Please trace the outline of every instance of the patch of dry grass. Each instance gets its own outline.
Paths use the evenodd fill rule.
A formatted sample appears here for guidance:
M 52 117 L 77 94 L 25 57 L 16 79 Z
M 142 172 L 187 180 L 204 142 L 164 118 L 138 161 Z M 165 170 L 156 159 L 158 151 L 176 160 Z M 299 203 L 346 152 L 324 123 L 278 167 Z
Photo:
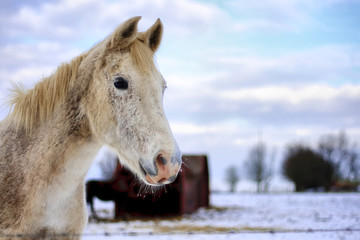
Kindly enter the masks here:
M 205 234 L 214 233 L 232 233 L 248 231 L 251 232 L 257 231 L 255 232 L 270 232 L 278 230 L 278 229 L 271 228 L 257 227 L 231 227 L 217 226 L 213 226 L 207 225 L 203 226 L 184 224 L 178 224 L 180 225 L 168 226 L 160 226 L 158 225 L 154 226 L 154 232 L 157 233 L 207 233 Z

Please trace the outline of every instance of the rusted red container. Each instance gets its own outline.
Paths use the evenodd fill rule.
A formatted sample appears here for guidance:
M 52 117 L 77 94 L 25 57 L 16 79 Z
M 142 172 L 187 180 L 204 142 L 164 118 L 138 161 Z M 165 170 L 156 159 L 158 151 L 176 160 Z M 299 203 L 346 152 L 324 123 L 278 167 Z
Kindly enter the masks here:
M 152 189 L 139 182 L 129 171 L 120 165 L 116 169 L 112 186 L 114 190 L 118 191 L 118 197 L 115 201 L 115 218 L 122 218 L 125 216 L 150 217 L 175 216 L 194 212 L 200 207 L 209 207 L 209 179 L 207 155 L 187 155 L 183 157 L 184 165 L 176 180 L 170 184 L 156 189 Z

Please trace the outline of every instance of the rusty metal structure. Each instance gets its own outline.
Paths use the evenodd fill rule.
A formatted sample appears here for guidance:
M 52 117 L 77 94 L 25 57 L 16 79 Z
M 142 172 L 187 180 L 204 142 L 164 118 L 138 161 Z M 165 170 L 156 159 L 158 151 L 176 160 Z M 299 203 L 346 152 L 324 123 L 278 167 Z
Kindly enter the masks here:
M 123 218 L 124 216 L 143 217 L 153 217 L 176 216 L 194 212 L 200 207 L 209 207 L 209 179 L 207 155 L 188 155 L 183 157 L 183 161 L 185 165 L 174 182 L 168 185 L 154 189 L 148 187 L 141 183 L 125 168 L 119 164 L 114 174 L 114 179 L 111 184 L 112 188 L 117 194 L 115 201 L 115 218 Z

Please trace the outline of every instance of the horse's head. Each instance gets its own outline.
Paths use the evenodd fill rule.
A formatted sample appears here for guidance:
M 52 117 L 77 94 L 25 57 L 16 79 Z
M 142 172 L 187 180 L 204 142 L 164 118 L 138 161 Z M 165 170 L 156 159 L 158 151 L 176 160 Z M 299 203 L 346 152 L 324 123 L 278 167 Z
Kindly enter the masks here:
M 145 32 L 137 33 L 137 26 L 140 16 L 130 19 L 121 25 L 107 38 L 96 46 L 93 53 L 89 52 L 89 56 L 95 60 L 95 68 L 92 81 L 89 87 L 89 92 L 87 114 L 91 129 L 96 138 L 116 151 L 122 162 L 127 166 L 146 183 L 152 185 L 159 185 L 174 181 L 182 164 L 181 153 L 173 136 L 163 109 L 163 95 L 167 84 L 153 62 L 154 54 L 160 43 L 163 29 L 160 19 Z

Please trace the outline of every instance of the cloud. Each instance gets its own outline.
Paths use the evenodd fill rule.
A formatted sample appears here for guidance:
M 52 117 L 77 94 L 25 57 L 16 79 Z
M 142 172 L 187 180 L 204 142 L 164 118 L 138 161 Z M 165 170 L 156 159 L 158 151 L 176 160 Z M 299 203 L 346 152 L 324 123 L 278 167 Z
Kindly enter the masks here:
M 302 88 L 276 87 L 278 86 L 265 87 L 251 88 L 247 88 L 239 90 L 229 90 L 221 92 L 221 96 L 224 100 L 237 101 L 246 99 L 251 100 L 262 102 L 285 102 L 285 100 L 288 104 L 295 105 L 300 104 L 303 102 L 309 102 L 330 101 L 339 97 L 357 98 L 357 96 L 360 96 L 360 85 L 356 86 L 351 85 L 347 85 L 343 86 L 338 89 L 333 88 L 325 85 L 312 85 Z
M 360 75 L 358 70 L 360 61 L 360 51 L 356 46 L 334 45 L 324 45 L 300 51 L 294 50 L 278 56 L 267 56 L 263 57 L 249 52 L 244 52 L 239 56 L 226 55 L 212 56 L 203 62 L 203 66 L 211 73 L 191 74 L 179 72 L 175 75 L 168 75 L 169 90 L 166 94 L 165 105 L 170 119 L 187 120 L 206 125 L 231 119 L 258 126 L 313 126 L 328 125 L 337 129 L 353 127 L 360 121 L 360 115 L 353 111 L 360 102 L 360 86 L 358 82 Z M 182 69 L 181 63 L 175 62 L 179 69 Z
M 310 14 L 325 4 L 319 2 L 315 2 L 310 0 L 291 0 L 287 1 L 277 0 L 267 0 L 262 2 L 252 1 L 231 1 L 227 1 L 225 4 L 231 11 L 236 12 L 236 15 L 240 20 L 233 25 L 233 30 L 242 31 L 248 30 L 253 31 L 301 31 L 301 28 L 310 23 L 313 24 L 317 24 Z
M 312 83 L 325 83 L 335 85 L 341 82 L 350 82 L 360 77 L 360 73 L 356 70 L 360 65 L 360 50 L 357 46 L 329 45 L 324 45 L 300 51 L 288 51 L 287 53 L 276 56 L 266 57 L 257 56 L 256 54 L 239 56 L 223 56 L 210 58 L 204 63 L 206 68 L 211 69 L 215 68 L 225 70 L 225 75 L 221 76 L 222 87 L 228 87 L 232 88 L 253 85 L 265 84 L 296 85 L 300 85 Z
M 151 2 L 142 0 L 122 1 L 84 0 L 79 1 L 61 0 L 62 1 L 45 2 L 40 5 L 24 5 L 18 8 L 17 12 L 10 11 L 6 17 L 2 17 L 0 31 L 2 35 L 14 37 L 19 36 L 23 36 L 35 38 L 45 38 L 49 40 L 59 39 L 64 40 L 73 40 L 86 37 L 102 36 L 102 38 L 122 22 L 128 18 L 140 15 L 145 17 L 140 25 L 141 26 L 152 24 L 157 17 L 164 18 L 170 26 L 169 31 L 182 33 L 204 28 L 211 26 L 211 21 L 215 21 L 221 12 L 219 9 L 211 5 L 187 0 L 174 0 L 168 1 L 162 0 Z M 193 28 L 188 28 L 190 23 Z
M 42 78 L 51 74 L 61 62 L 69 61 L 74 57 L 80 54 L 80 50 L 73 47 L 61 44 L 57 42 L 48 42 L 44 41 L 33 44 L 18 43 L 5 45 L 0 48 L 0 83 L 4 86 L 9 86 L 10 82 L 21 82 L 29 86 L 33 83 L 38 81 Z
M 171 95 L 171 92 L 166 93 L 166 110 L 170 119 L 177 119 L 183 121 L 192 121 L 197 123 L 206 125 L 224 121 L 230 119 L 247 123 L 248 125 L 265 126 L 319 126 L 324 124 L 338 128 L 355 127 L 360 120 L 360 114 L 354 111 L 360 103 L 360 85 L 349 85 L 338 87 L 333 87 L 326 85 L 307 85 L 302 87 L 280 86 L 269 86 L 247 87 L 241 89 L 225 90 L 210 88 L 205 90 L 199 89 L 191 89 L 188 85 L 184 93 Z

